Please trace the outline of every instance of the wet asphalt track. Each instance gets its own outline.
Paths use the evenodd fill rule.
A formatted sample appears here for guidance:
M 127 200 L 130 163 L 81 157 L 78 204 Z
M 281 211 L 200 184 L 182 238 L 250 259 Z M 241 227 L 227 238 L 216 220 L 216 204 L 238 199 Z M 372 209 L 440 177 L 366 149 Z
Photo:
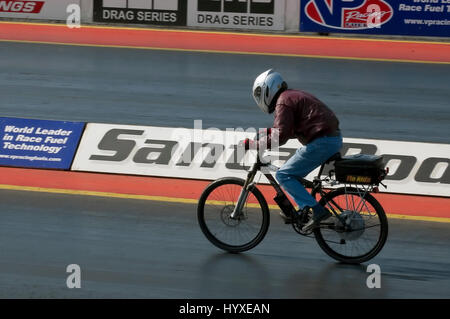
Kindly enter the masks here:
M 370 290 L 366 286 L 366 265 L 350 266 L 337 263 L 324 254 L 313 240 L 300 237 L 273 215 L 271 227 L 265 240 L 252 251 L 239 255 L 222 253 L 204 238 L 196 222 L 195 205 L 0 190 L 0 298 L 28 297 L 47 298 L 69 297 L 104 298 L 108 297 L 143 298 L 450 298 L 450 249 L 450 224 L 391 220 L 389 240 L 379 256 L 371 261 L 382 266 L 382 288 Z M 0 43 L 0 116 L 6 116 L 115 123 L 192 127 L 194 119 L 204 119 L 204 127 L 269 126 L 272 118 L 258 112 L 249 94 L 253 77 L 271 65 L 281 71 L 294 87 L 301 87 L 314 93 L 330 105 L 340 117 L 345 136 L 449 143 L 450 102 L 450 66 L 442 65 L 311 59 L 156 51 Z M 65 287 L 67 264 L 80 264 L 82 271 L 82 289 L 70 290 Z
M 272 117 L 260 112 L 251 97 L 251 89 L 254 78 L 264 70 L 272 67 L 280 71 L 292 87 L 305 89 L 315 94 L 329 105 L 339 116 L 345 137 L 450 143 L 450 65 L 295 58 L 283 57 L 159 51 L 29 44 L 0 43 L 0 108 L 2 116 L 9 116 L 94 122 L 184 127 L 193 128 L 193 119 L 202 119 L 204 128 L 265 127 L 272 125 Z
M 390 220 L 390 238 L 381 253 L 370 262 L 357 266 L 339 264 L 323 253 L 314 240 L 297 235 L 288 225 L 283 225 L 276 214 L 272 214 L 270 231 L 261 244 L 249 252 L 237 255 L 224 253 L 208 242 L 199 229 L 196 218 L 196 205 L 134 200 L 1 190 L 0 198 L 0 297 L 73 298 L 450 298 L 450 251 L 447 246 L 450 241 L 450 224 Z M 81 289 L 66 289 L 66 266 L 77 263 L 81 268 Z M 381 289 L 368 289 L 366 268 L 371 262 L 381 266 Z

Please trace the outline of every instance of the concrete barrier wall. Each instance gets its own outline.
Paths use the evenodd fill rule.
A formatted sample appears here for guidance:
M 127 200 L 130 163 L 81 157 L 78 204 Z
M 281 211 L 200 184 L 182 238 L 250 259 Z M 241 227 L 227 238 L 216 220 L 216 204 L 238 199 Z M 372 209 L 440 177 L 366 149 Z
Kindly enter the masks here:
M 81 9 L 81 22 L 89 24 L 94 22 L 94 18 L 93 14 L 94 10 L 94 0 L 39 0 L 37 6 L 32 8 L 23 4 L 12 6 L 13 5 L 6 0 L 3 4 L 4 8 L 0 10 L 0 18 L 14 19 L 47 20 L 56 20 L 65 21 L 69 15 L 66 11 L 67 5 L 72 4 L 78 4 Z M 285 25 L 284 27 L 286 32 L 298 32 L 299 28 L 300 4 L 299 0 L 285 0 Z

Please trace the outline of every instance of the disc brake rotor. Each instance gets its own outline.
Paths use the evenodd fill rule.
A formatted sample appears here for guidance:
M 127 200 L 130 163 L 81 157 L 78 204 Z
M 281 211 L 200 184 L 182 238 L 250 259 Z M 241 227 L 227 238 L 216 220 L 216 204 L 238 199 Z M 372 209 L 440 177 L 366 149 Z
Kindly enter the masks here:
M 228 226 L 233 227 L 238 226 L 243 218 L 243 212 L 241 213 L 242 215 L 237 218 L 231 218 L 231 215 L 235 207 L 234 205 L 226 205 L 228 206 L 224 206 L 221 211 L 221 219 L 224 224 Z

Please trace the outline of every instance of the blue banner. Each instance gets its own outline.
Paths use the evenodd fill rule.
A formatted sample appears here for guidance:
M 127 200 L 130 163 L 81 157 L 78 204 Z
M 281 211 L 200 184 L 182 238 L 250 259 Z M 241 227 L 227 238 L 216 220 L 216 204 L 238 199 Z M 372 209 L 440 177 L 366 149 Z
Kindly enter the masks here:
M 401 35 L 429 36 L 450 37 L 450 0 L 301 0 L 300 17 L 300 31 L 309 32 L 340 33 L 361 33 L 368 34 Z
M 0 117 L 0 137 L 1 141 L 0 150 L 0 165 L 21 167 L 42 168 L 61 169 L 65 170 L 70 169 L 82 133 L 84 129 L 85 123 L 79 122 L 71 122 L 25 119 Z

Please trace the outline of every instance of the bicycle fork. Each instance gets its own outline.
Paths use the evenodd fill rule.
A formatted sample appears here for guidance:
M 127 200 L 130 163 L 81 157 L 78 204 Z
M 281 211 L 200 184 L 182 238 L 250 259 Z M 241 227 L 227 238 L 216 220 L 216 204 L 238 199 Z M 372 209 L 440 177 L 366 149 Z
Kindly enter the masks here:
M 249 192 L 248 187 L 246 187 L 244 186 L 241 191 L 237 202 L 235 207 L 233 211 L 230 216 L 231 219 L 239 219 L 242 214 L 242 210 L 247 200 Z
M 244 206 L 247 201 L 249 193 L 254 185 L 254 179 L 256 175 L 256 173 L 258 169 L 258 163 L 255 163 L 249 173 L 248 172 L 247 178 L 241 191 L 235 207 L 233 211 L 230 215 L 231 220 L 232 219 L 238 219 L 243 215 L 242 210 Z

